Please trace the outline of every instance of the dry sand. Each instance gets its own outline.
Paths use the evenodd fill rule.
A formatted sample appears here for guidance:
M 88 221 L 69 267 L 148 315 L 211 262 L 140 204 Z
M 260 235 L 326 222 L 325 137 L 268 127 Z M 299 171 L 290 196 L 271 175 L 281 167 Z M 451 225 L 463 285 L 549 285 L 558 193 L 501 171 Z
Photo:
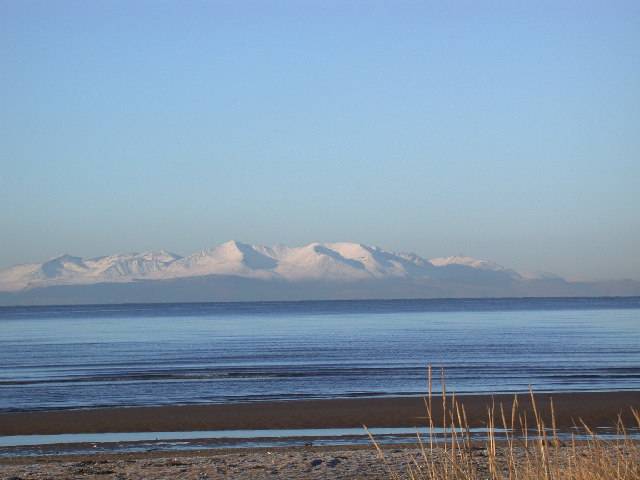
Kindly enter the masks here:
M 6 459 L 0 462 L 0 477 L 9 480 L 83 479 L 135 480 L 140 479 L 210 480 L 215 479 L 288 479 L 292 480 L 309 479 L 358 479 L 367 480 L 392 478 L 390 471 L 405 479 L 408 465 L 415 466 L 414 459 L 421 465 L 421 451 L 414 445 L 388 447 L 384 449 L 385 463 L 380 459 L 373 447 L 322 447 L 265 449 L 259 450 L 209 451 L 174 454 L 165 453 L 96 455 L 89 457 L 26 458 Z M 487 472 L 487 450 L 480 446 L 473 450 L 473 461 L 478 467 L 479 473 Z M 522 461 L 526 455 L 522 447 L 515 447 L 515 461 Z M 572 454 L 571 447 L 561 447 L 560 456 L 566 458 Z M 433 457 L 442 459 L 444 455 L 441 449 L 436 449 Z M 497 458 L 503 458 L 507 451 L 499 446 Z M 577 446 L 577 456 L 585 455 L 584 446 Z M 635 474 L 629 474 L 628 479 L 637 479 L 640 472 L 637 468 Z

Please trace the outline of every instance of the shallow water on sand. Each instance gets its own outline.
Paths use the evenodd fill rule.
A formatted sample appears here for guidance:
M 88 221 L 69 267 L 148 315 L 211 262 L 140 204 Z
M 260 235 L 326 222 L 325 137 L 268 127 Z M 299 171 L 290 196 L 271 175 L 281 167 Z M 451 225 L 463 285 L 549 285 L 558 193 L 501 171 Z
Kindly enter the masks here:
M 82 455 L 104 453 L 126 453 L 160 451 L 184 452 L 193 450 L 288 447 L 303 446 L 371 445 L 369 434 L 381 445 L 418 443 L 420 437 L 437 443 L 450 442 L 450 436 L 444 436 L 441 428 L 421 428 L 374 428 L 367 430 L 360 428 L 291 429 L 283 430 L 247 430 L 119 433 L 7 436 L 0 436 L 0 458 L 6 457 L 50 455 Z M 597 432 L 599 440 L 640 439 L 640 430 L 632 428 L 626 431 L 626 437 L 611 428 L 599 428 Z M 467 430 L 457 430 L 460 435 L 468 435 L 469 441 L 484 442 L 488 439 L 488 430 L 483 428 L 474 428 Z M 562 441 L 579 441 L 591 439 L 590 435 L 581 430 L 556 433 L 556 438 Z M 498 428 L 491 432 L 497 440 L 506 440 L 506 432 L 519 438 L 523 438 L 520 432 L 511 432 Z M 528 434 L 529 440 L 539 439 L 537 429 L 531 429 Z M 549 428 L 547 435 L 553 434 Z
M 0 411 L 106 406 L 183 404 L 312 398 L 423 394 L 426 389 L 426 365 L 446 368 L 448 390 L 459 392 L 510 392 L 527 390 L 530 383 L 536 391 L 640 390 L 640 298 L 621 299 L 541 299 L 312 302 L 232 304 L 195 304 L 0 308 Z

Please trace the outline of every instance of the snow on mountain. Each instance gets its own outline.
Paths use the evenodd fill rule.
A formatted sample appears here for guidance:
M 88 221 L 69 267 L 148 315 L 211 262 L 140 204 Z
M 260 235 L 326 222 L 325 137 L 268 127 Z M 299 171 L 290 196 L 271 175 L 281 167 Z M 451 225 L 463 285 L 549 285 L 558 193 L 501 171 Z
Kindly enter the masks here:
M 452 265 L 460 265 L 479 269 L 497 271 L 507 270 L 505 268 L 495 263 L 485 260 L 479 260 L 471 257 L 459 255 L 461 256 L 454 256 L 435 258 L 430 260 L 431 264 L 437 267 Z
M 442 268 L 449 267 L 463 267 L 470 268 L 476 271 L 494 272 L 496 274 L 516 280 L 521 280 L 525 278 L 522 275 L 514 270 L 506 268 L 494 262 L 474 258 L 462 255 L 454 256 L 435 258 L 430 260 L 430 263 L 436 267 Z
M 0 291 L 17 291 L 26 288 L 29 284 L 31 279 L 35 279 L 39 277 L 42 272 L 42 268 L 43 264 L 22 264 L 0 270 Z
M 88 269 L 81 258 L 68 255 L 65 254 L 48 260 L 40 264 L 27 264 L 19 265 L 0 271 L 0 290 L 11 291 L 23 289 L 35 284 L 46 284 L 50 282 L 57 282 L 64 283 L 67 281 L 76 279 L 84 275 Z
M 182 257 L 164 250 L 139 253 L 122 254 L 93 258 L 85 261 L 85 265 L 91 270 L 91 276 L 94 277 L 116 279 L 126 278 L 134 276 L 143 276 L 166 269 L 168 265 Z
M 348 258 L 363 265 L 365 270 L 370 273 L 373 277 L 379 278 L 386 277 L 400 277 L 415 276 L 420 277 L 429 276 L 432 270 L 432 265 L 427 261 L 413 254 L 400 254 L 386 251 L 378 247 L 351 243 L 334 243 L 329 244 L 331 248 L 340 253 L 343 257 Z
M 163 250 L 149 252 L 115 255 L 85 259 L 68 255 L 57 257 L 40 264 L 19 265 L 0 271 L 0 291 L 17 291 L 34 287 L 112 282 L 130 282 L 140 280 L 159 280 L 216 275 L 234 276 L 256 279 L 281 279 L 291 281 L 352 281 L 386 279 L 401 279 L 462 278 L 475 272 L 473 279 L 482 271 L 493 272 L 514 279 L 521 278 L 517 273 L 491 262 L 462 256 L 439 258 L 428 260 L 411 253 L 394 253 L 377 247 L 348 242 L 328 243 L 313 243 L 300 247 L 290 247 L 279 245 L 271 247 L 245 244 L 237 241 L 230 242 L 183 257 Z
M 79 284 L 122 281 L 126 282 L 166 269 L 167 265 L 182 257 L 165 251 L 153 251 L 143 253 L 121 254 L 85 259 L 68 255 L 62 255 L 51 259 L 41 264 L 27 264 L 14 266 L 0 271 L 0 291 L 15 291 L 31 287 L 70 284 Z
M 192 254 L 173 263 L 166 269 L 162 276 L 167 278 L 210 275 L 214 274 L 223 275 L 254 276 L 265 276 L 263 270 L 271 269 L 278 265 L 276 261 L 253 246 L 234 241 L 230 241 L 221 245 Z
M 344 256 L 340 252 L 333 249 L 330 244 L 313 243 L 306 246 L 297 248 L 281 248 L 273 253 L 279 261 L 276 271 L 282 277 L 293 280 L 318 279 L 334 280 L 338 279 L 349 280 L 355 280 L 369 278 L 370 274 L 362 263 Z

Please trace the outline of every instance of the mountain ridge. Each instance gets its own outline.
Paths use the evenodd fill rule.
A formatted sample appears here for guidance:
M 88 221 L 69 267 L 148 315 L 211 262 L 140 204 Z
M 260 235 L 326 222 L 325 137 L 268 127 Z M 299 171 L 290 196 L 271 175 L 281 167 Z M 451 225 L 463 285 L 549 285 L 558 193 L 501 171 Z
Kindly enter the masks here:
M 392 277 L 430 277 L 440 268 L 458 265 L 467 268 L 507 272 L 505 268 L 492 262 L 466 257 L 453 257 L 426 259 L 412 253 L 398 253 L 359 243 L 343 242 L 312 243 L 299 247 L 254 245 L 233 240 L 183 257 L 165 250 L 158 250 L 135 253 L 125 253 L 86 258 L 65 254 L 50 259 L 41 263 L 23 264 L 0 270 L 0 291 L 15 291 L 37 287 L 60 285 L 112 282 L 130 282 L 138 280 L 162 280 L 196 276 L 219 275 L 233 275 L 255 278 L 279 278 L 288 280 L 329 279 L 336 281 L 348 281 Z
M 348 242 L 315 242 L 298 247 L 253 245 L 232 240 L 185 256 L 162 250 L 84 258 L 66 254 L 38 263 L 18 265 L 0 270 L 0 304 L 70 303 L 138 301 L 225 301 L 330 299 L 471 297 L 640 295 L 640 282 L 630 281 L 586 282 L 570 282 L 556 275 L 521 273 L 493 262 L 460 255 L 427 259 L 413 253 L 399 253 L 360 243 Z

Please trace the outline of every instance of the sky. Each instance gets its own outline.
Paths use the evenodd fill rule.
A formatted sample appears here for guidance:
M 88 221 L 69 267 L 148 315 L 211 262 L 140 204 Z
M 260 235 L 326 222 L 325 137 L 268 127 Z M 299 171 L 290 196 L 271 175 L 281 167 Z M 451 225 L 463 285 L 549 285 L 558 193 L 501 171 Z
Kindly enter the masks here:
M 0 268 L 69 253 L 83 257 L 164 248 L 184 255 L 232 239 L 253 243 L 300 245 L 314 241 L 356 241 L 396 251 L 411 251 L 428 258 L 462 253 L 526 271 L 551 271 L 572 279 L 640 278 L 640 1 L 454 1 L 450 2 L 268 1 L 64 1 L 0 0 Z

